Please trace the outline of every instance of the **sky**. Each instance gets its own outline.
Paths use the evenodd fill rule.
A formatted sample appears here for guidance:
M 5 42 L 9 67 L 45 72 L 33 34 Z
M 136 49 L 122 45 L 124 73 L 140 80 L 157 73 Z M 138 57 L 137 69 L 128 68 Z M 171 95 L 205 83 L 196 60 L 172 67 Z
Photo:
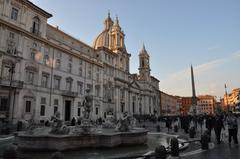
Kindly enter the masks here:
M 112 19 L 118 16 L 120 24 L 125 34 L 125 42 L 127 50 L 131 55 L 130 64 L 130 73 L 138 73 L 138 55 L 144 43 L 150 57 L 151 74 L 160 80 L 160 90 L 172 95 L 187 96 L 192 96 L 191 85 L 190 66 L 193 65 L 197 95 L 211 94 L 218 98 L 223 97 L 224 91 L 224 84 L 226 83 L 228 92 L 235 88 L 240 88 L 240 0 L 234 0 L 161 0 L 67 0 L 31 0 L 32 2 L 53 15 L 47 22 L 58 27 L 62 30 L 86 43 L 91 46 L 96 38 L 104 28 L 103 23 L 109 9 Z

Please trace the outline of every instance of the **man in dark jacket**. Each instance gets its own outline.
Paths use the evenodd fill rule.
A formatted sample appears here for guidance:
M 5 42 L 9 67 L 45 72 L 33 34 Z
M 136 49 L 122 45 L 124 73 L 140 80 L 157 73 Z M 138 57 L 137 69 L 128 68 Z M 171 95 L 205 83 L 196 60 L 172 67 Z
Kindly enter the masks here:
M 221 130 L 224 129 L 225 131 L 225 129 L 222 118 L 220 115 L 216 115 L 215 119 L 213 119 L 213 125 L 216 137 L 217 143 L 217 144 L 221 144 L 220 143 Z
M 206 127 L 208 131 L 210 138 L 211 136 L 211 131 L 213 127 L 213 119 L 212 115 L 209 115 L 206 120 Z

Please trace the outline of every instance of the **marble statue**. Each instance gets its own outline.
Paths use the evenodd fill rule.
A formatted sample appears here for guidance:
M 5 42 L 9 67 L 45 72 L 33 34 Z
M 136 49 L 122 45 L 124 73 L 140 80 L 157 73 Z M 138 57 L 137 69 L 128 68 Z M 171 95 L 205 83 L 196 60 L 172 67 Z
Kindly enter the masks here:
M 63 122 L 60 118 L 60 112 L 57 111 L 54 115 L 51 120 L 53 121 L 52 127 L 50 133 L 53 134 L 69 134 L 70 130 L 67 126 L 63 124 Z

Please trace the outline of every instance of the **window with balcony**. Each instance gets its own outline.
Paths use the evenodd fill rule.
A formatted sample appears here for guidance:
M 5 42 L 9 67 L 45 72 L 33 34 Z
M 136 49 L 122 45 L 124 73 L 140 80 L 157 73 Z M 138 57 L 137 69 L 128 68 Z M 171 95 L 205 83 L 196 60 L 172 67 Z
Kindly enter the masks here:
M 17 21 L 18 15 L 18 9 L 17 9 L 13 7 L 11 13 L 11 19 Z

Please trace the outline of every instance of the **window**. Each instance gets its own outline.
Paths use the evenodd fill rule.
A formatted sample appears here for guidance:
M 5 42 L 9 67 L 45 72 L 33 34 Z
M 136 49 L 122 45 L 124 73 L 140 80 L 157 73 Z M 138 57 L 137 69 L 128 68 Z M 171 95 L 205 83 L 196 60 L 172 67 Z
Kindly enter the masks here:
M 43 62 L 46 66 L 47 65 L 49 64 L 49 55 L 45 54 L 47 55 L 44 55 Z
M 120 99 L 124 99 L 125 95 L 124 89 L 121 89 L 120 92 Z
M 54 99 L 54 114 L 58 111 L 58 107 L 59 103 L 58 99 Z
M 70 63 L 69 62 L 67 72 L 71 73 L 72 71 L 72 64 Z
M 72 61 L 72 56 L 68 56 L 70 57 L 68 58 L 71 63 Z
M 81 102 L 78 102 L 78 106 L 77 113 L 78 116 L 81 116 L 81 106 L 82 106 Z
M 88 73 L 88 79 L 91 79 L 91 70 L 89 70 Z
M 54 105 L 57 106 L 58 106 L 59 102 L 58 103 L 58 99 L 54 99 Z
M 135 102 L 132 102 L 132 112 L 135 113 Z
M 34 82 L 34 73 L 29 71 L 27 71 L 27 83 L 29 84 L 33 84 Z
M 38 17 L 34 17 L 33 19 L 32 32 L 33 33 L 39 35 L 40 34 L 39 30 L 40 32 L 40 19 Z
M 54 106 L 54 114 L 58 111 L 58 107 L 56 106 Z
M 3 68 L 2 76 L 4 80 L 5 79 L 9 80 L 10 78 L 10 73 L 11 67 L 9 65 L 5 65 Z
M 41 98 L 41 103 L 39 104 L 44 104 L 45 106 L 46 102 L 46 98 L 44 97 Z
M 100 95 L 100 85 L 96 85 L 95 88 L 95 94 L 98 98 Z
M 35 50 L 32 50 L 30 54 L 30 58 L 31 60 L 35 60 L 35 56 L 36 54 Z
M 60 59 L 56 59 L 55 66 L 55 68 L 59 69 L 61 65 L 61 63 Z
M 66 83 L 66 89 L 67 91 L 71 91 L 72 87 L 72 81 L 71 80 L 67 80 Z
M 30 113 L 31 111 L 31 101 L 26 101 L 26 104 L 25 107 L 26 105 L 25 110 L 26 113 Z
M 83 93 L 83 82 L 78 82 L 78 93 L 81 94 Z
M 49 75 L 44 73 L 43 72 L 42 77 L 41 86 L 45 88 L 49 87 L 48 86 L 48 83 Z
M 82 72 L 82 67 L 79 67 L 79 75 L 81 78 L 83 73 Z
M 81 116 L 81 107 L 78 107 L 78 116 Z
M 54 76 L 54 89 L 60 89 L 61 77 L 57 76 Z
M 11 17 L 11 19 L 15 20 L 16 21 L 17 21 L 18 13 L 18 9 L 14 8 L 12 8 Z
M 44 97 L 42 97 L 40 103 L 41 104 L 40 111 L 40 116 L 45 116 L 45 112 L 46 98 Z
M 7 111 L 8 98 L 7 100 L 7 98 L 0 98 L 0 111 Z
M 13 32 L 9 32 L 9 38 L 13 40 L 14 40 L 15 34 Z
M 87 84 L 87 89 L 91 90 L 89 91 L 92 92 L 92 85 L 91 84 Z
M 41 105 L 40 114 L 40 116 L 45 116 L 45 105 Z
M 125 111 L 125 107 L 124 103 L 121 103 L 121 112 L 123 113 Z
M 79 60 L 79 65 L 82 65 L 83 63 L 83 62 L 80 58 Z
M 96 106 L 95 111 L 95 112 L 97 116 L 99 112 L 99 108 L 97 107 Z
M 92 69 L 91 65 L 89 65 L 88 72 L 88 77 L 87 75 L 88 79 L 91 79 L 92 75 L 92 70 L 90 69 Z

